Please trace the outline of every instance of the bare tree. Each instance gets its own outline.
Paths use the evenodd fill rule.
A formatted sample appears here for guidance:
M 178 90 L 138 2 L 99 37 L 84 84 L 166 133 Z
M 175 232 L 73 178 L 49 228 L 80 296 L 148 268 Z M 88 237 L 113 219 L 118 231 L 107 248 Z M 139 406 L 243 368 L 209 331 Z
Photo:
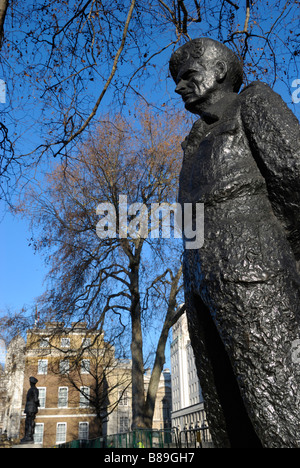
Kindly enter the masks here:
M 165 360 L 165 347 L 169 330 L 183 311 L 178 304 L 181 288 L 181 240 L 154 238 L 140 234 L 141 221 L 128 209 L 128 221 L 136 226 L 135 235 L 121 236 L 120 196 L 126 195 L 129 204 L 141 210 L 141 206 L 132 205 L 138 202 L 150 209 L 151 203 L 174 202 L 176 197 L 181 151 L 182 120 L 179 115 L 151 113 L 148 109 L 137 108 L 134 113 L 140 125 L 132 125 L 119 115 L 111 121 L 107 118 L 100 123 L 97 129 L 78 150 L 77 157 L 67 167 L 60 165 L 42 182 L 43 188 L 42 193 L 35 187 L 28 191 L 27 197 L 19 208 L 24 210 L 38 229 L 34 235 L 36 248 L 46 251 L 51 268 L 49 274 L 51 287 L 40 300 L 39 307 L 40 314 L 47 317 L 50 309 L 56 320 L 89 320 L 90 326 L 113 327 L 115 340 L 131 329 L 125 336 L 130 343 L 132 364 L 133 427 L 151 427 L 156 391 Z M 144 365 L 145 359 L 143 342 L 147 328 L 155 327 L 158 320 L 160 324 L 152 377 L 146 399 L 144 393 Z M 116 235 L 99 237 L 99 210 L 97 217 L 96 208 L 100 203 L 103 210 L 114 208 Z M 155 223 L 151 226 L 147 218 L 147 229 L 157 228 Z
M 299 5 L 297 0 L 279 0 L 272 2 L 259 0 L 238 2 L 226 0 L 213 1 L 183 0 L 155 0 L 151 2 L 144 0 L 116 0 L 112 3 L 107 0 L 54 1 L 46 2 L 39 0 L 30 5 L 16 0 L 10 3 L 7 11 L 7 2 L 2 0 L 7 24 L 3 43 L 2 68 L 10 85 L 11 105 L 7 111 L 10 121 L 8 138 L 14 142 L 5 151 L 15 151 L 14 168 L 20 171 L 37 164 L 48 156 L 71 157 L 73 147 L 85 133 L 103 106 L 111 105 L 126 108 L 139 95 L 161 108 L 170 99 L 165 92 L 163 102 L 158 102 L 167 85 L 161 83 L 166 81 L 168 60 L 175 45 L 199 36 L 209 36 L 223 42 L 236 51 L 244 61 L 245 83 L 259 78 L 273 85 L 281 80 L 289 88 L 291 74 L 298 74 L 297 59 L 299 52 Z M 159 92 L 149 96 L 149 83 L 154 81 Z M 3 172 L 9 173 L 9 157 L 3 163 Z

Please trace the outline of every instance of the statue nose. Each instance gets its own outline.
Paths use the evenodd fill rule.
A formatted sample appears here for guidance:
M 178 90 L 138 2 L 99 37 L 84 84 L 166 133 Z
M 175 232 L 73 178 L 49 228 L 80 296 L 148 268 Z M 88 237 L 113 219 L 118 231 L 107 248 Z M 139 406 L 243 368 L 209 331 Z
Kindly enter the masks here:
M 179 94 L 183 94 L 181 93 L 186 89 L 186 85 L 185 81 L 181 80 L 180 80 L 177 85 L 175 89 L 175 92 Z

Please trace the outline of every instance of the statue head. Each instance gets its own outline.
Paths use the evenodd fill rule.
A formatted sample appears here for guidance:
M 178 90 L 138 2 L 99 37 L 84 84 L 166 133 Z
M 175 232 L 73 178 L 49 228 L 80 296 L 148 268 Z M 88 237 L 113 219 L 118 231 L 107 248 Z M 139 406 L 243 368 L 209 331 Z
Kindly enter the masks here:
M 207 107 L 216 101 L 226 93 L 231 92 L 238 93 L 243 80 L 243 66 L 236 54 L 223 44 L 210 38 L 198 38 L 190 41 L 179 48 L 172 54 L 169 65 L 171 74 L 177 86 L 175 91 L 182 96 L 186 109 L 194 113 L 199 114 L 205 111 Z
M 29 381 L 31 385 L 35 385 L 38 381 L 36 378 L 31 376 L 29 379 Z

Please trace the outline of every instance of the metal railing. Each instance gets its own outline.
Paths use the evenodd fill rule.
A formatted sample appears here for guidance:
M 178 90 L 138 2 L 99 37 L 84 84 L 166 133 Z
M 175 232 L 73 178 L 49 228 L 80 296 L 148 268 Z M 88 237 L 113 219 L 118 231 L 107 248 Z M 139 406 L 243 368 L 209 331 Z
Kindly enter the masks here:
M 178 447 L 179 442 L 178 439 L 178 432 L 176 429 L 156 430 L 151 430 L 144 429 L 140 430 L 135 430 L 130 432 L 114 434 L 89 440 L 76 440 L 55 446 L 58 448 L 169 448 Z
M 179 432 L 179 437 L 178 435 L 179 443 L 179 448 L 213 448 L 213 445 L 208 426 L 203 426 L 189 429 L 185 429 Z
M 142 448 L 207 448 L 212 447 L 212 444 L 209 432 L 208 427 L 198 428 L 180 431 L 176 428 L 160 430 L 150 430 L 144 429 L 134 430 L 130 432 L 114 434 L 101 437 L 95 439 L 85 440 L 84 439 L 71 441 L 63 444 L 56 445 L 56 448 Z

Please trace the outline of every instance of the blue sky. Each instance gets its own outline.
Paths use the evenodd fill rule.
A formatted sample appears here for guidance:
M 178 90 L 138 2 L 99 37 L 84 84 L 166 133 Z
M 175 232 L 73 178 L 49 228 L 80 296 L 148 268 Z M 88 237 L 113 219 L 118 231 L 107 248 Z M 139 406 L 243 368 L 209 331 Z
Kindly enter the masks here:
M 0 225 L 0 313 L 5 311 L 9 308 L 13 311 L 17 311 L 21 310 L 23 306 L 29 306 L 34 305 L 35 298 L 43 292 L 43 280 L 47 271 L 41 257 L 34 254 L 32 247 L 29 245 L 30 241 L 30 233 L 28 227 L 28 223 L 24 220 L 9 213 L 5 214 Z M 3 363 L 4 358 L 3 347 L 0 342 L 0 363 Z M 4 205 L 0 203 L 0 207 L 3 209 Z
M 0 273 L 0 309 L 5 310 L 8 306 L 17 311 L 21 309 L 24 305 L 29 305 L 33 303 L 35 297 L 43 292 L 43 279 L 46 272 L 43 262 L 40 256 L 34 254 L 32 247 L 29 246 L 30 240 L 30 233 L 28 227 L 28 223 L 24 220 L 9 213 L 6 213 L 0 226 L 0 256 L 1 260 Z

